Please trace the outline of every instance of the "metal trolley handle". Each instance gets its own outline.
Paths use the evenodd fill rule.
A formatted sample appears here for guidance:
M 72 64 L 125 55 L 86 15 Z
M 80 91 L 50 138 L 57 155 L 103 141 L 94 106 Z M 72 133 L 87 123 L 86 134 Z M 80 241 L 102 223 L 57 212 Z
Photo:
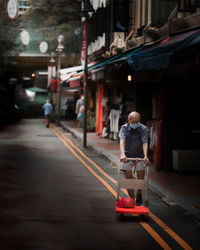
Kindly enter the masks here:
M 146 200 L 145 198 L 146 202 L 145 201 L 146 205 L 147 207 L 148 205 L 148 190 L 149 174 L 149 170 L 148 165 L 147 163 L 145 170 L 145 179 L 143 180 L 146 184 L 145 191 L 146 189 Z M 120 178 L 120 168 L 118 168 L 118 183 L 117 196 L 117 200 L 119 200 L 119 196 L 121 185 L 121 183 L 126 182 L 124 183 L 128 182 L 131 182 L 131 180 L 125 180 L 121 181 Z M 143 161 L 145 161 L 141 158 L 127 158 L 127 160 L 130 160 L 138 162 Z M 128 188 L 128 186 L 126 187 L 124 188 Z M 130 188 L 132 187 L 129 187 L 129 189 Z M 133 186 L 132 188 L 134 188 Z
M 127 160 L 131 160 L 140 161 L 145 161 L 141 158 L 127 158 Z

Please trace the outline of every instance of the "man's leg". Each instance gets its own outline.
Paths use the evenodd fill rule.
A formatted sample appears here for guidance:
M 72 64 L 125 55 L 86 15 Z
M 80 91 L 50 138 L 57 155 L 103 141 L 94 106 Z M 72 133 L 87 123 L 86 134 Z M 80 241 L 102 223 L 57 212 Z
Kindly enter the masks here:
M 142 190 L 139 189 L 137 192 L 136 197 L 136 205 L 141 205 L 142 203 Z M 140 179 L 144 179 L 145 173 L 145 171 L 143 170 L 139 170 L 135 172 L 137 172 L 137 178 Z
M 45 114 L 45 124 L 47 127 L 47 116 Z
M 50 119 L 50 115 L 48 115 L 47 118 L 47 125 L 49 128 Z
M 45 122 L 47 128 L 48 126 L 48 116 L 46 114 L 45 118 Z
M 132 179 L 133 178 L 132 174 L 132 170 L 125 170 L 125 174 L 127 179 Z M 127 189 L 128 193 L 131 199 L 132 197 L 134 200 L 134 190 L 132 189 Z

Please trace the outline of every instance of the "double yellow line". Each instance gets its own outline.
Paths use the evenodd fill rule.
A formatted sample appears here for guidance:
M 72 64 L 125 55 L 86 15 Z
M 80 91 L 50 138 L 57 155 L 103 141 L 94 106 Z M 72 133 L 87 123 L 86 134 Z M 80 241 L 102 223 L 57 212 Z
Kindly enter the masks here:
M 85 167 L 104 185 L 115 198 L 117 198 L 117 193 L 110 185 L 107 181 L 106 181 L 93 170 L 87 162 L 80 157 L 80 155 L 96 168 L 99 172 L 109 180 L 116 185 L 117 185 L 117 181 L 110 176 L 100 167 L 93 161 L 89 158 L 70 140 L 57 128 L 52 124 L 51 124 L 50 128 L 63 143 Z M 151 212 L 150 211 L 149 215 L 157 224 L 175 240 L 183 249 L 192 250 L 192 248 L 181 238 L 171 229 L 162 221 L 155 215 Z M 150 225 L 145 222 L 139 222 L 139 223 L 156 241 L 163 249 L 172 249 L 159 235 Z

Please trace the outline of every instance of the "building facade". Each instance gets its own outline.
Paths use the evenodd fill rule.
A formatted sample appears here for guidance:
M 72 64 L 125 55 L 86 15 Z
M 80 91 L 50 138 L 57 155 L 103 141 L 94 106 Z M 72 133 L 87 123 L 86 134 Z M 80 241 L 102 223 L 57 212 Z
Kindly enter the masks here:
M 197 90 L 199 73 L 198 69 L 200 52 L 199 41 L 200 14 L 198 1 L 134 0 L 130 1 L 116 0 L 101 1 L 98 6 L 91 1 L 95 10 L 88 22 L 88 48 L 89 62 L 94 64 L 89 69 L 89 87 L 95 95 L 96 111 L 96 131 L 99 135 L 107 136 L 118 141 L 118 132 L 121 125 L 126 122 L 128 113 L 134 109 L 142 114 L 142 122 L 146 124 L 149 130 L 149 148 L 156 170 L 162 169 L 169 170 L 176 169 L 180 170 L 183 163 L 181 159 L 184 150 L 188 152 L 187 164 L 191 163 L 191 170 L 196 167 L 193 155 L 198 154 L 199 146 L 200 127 L 196 117 L 199 112 L 195 109 L 199 106 L 198 92 Z M 105 133 L 108 121 L 112 117 L 111 113 L 116 112 L 118 118 L 117 127 L 111 128 Z M 133 78 L 128 80 L 128 76 Z M 187 114 L 190 118 L 186 119 Z M 176 161 L 178 156 L 180 160 Z

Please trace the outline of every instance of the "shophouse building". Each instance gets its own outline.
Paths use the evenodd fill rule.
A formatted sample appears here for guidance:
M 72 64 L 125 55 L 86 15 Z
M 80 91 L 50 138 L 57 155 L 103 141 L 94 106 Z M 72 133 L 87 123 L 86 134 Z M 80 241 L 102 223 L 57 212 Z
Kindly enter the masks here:
M 200 137 L 199 110 L 198 83 L 199 79 L 200 47 L 200 6 L 199 1 L 193 1 L 135 0 L 109 0 L 105 1 L 91 1 L 95 11 L 88 21 L 88 91 L 89 113 L 94 115 L 96 132 L 101 136 L 107 136 L 114 140 L 118 140 L 118 133 L 121 125 L 127 121 L 127 116 L 130 111 L 136 110 L 141 113 L 143 123 L 147 125 L 149 133 L 149 149 L 156 169 L 172 170 L 170 169 L 183 170 L 188 169 L 192 170 L 199 169 L 197 165 L 200 149 L 199 141 Z M 83 72 L 78 73 L 80 87 L 82 83 Z M 73 78 L 68 81 L 72 83 Z

